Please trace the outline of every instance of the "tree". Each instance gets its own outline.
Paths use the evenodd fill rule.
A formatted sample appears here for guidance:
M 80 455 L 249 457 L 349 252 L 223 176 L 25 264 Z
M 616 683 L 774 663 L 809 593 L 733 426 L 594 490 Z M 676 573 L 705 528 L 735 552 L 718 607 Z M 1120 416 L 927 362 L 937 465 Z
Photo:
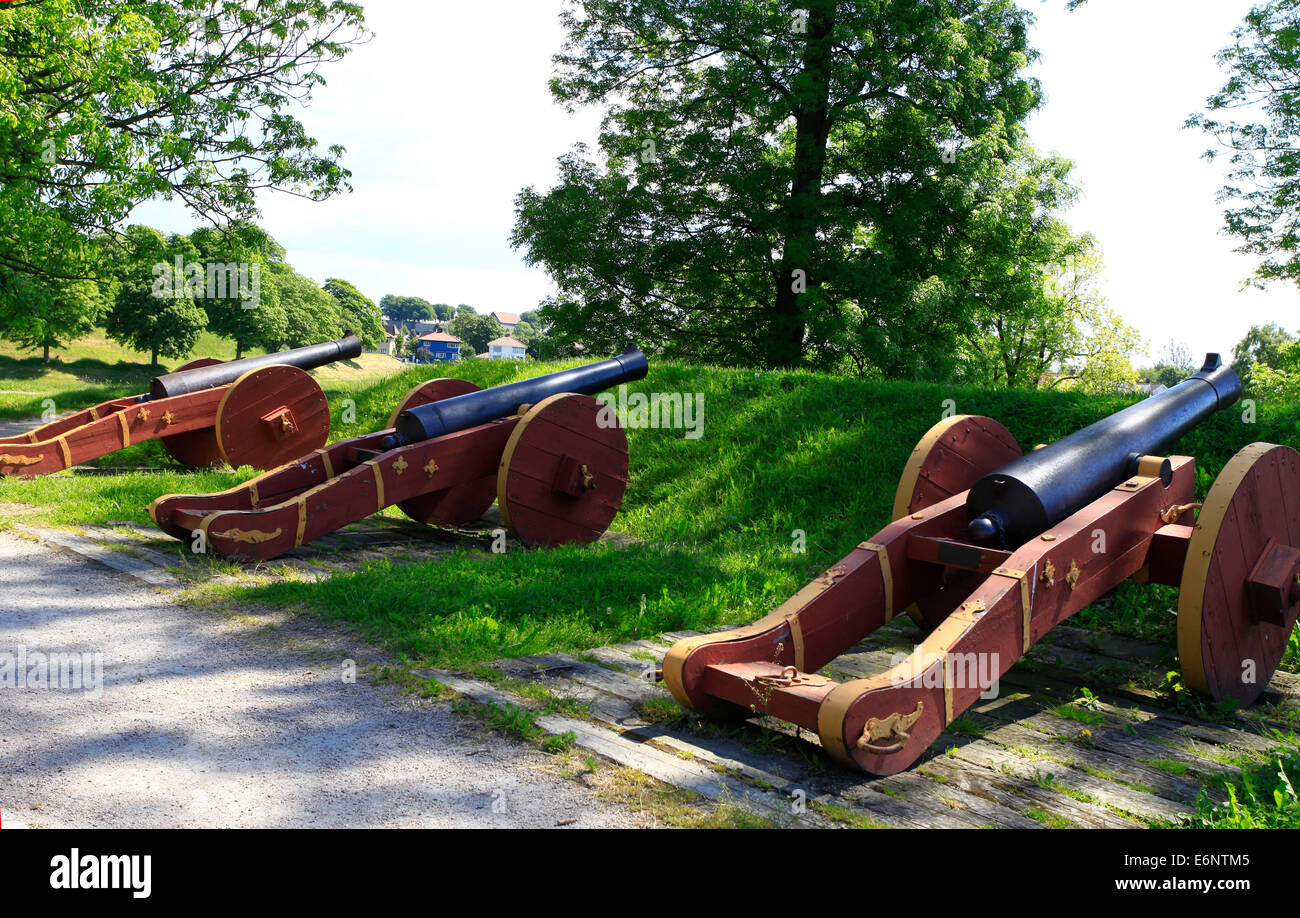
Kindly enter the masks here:
M 498 320 L 490 316 L 482 316 L 472 313 L 465 313 L 458 316 L 449 326 L 449 331 L 468 345 L 474 354 L 486 352 L 490 341 L 505 336 L 505 330 Z
M 449 322 L 455 317 L 456 311 L 455 307 L 448 304 L 439 303 L 433 305 L 434 316 L 438 321 Z
M 780 367 L 840 360 L 843 340 L 853 341 L 890 375 L 910 374 L 945 358 L 952 331 L 949 309 L 926 285 L 947 272 L 950 247 L 966 233 L 979 202 L 971 181 L 993 161 L 1010 163 L 1022 132 L 1021 123 L 1039 103 L 1038 86 L 1021 71 L 1035 56 L 1026 39 L 1030 16 L 1010 0 L 899 0 L 885 4 L 808 0 L 803 11 L 722 0 L 577 0 L 562 18 L 569 37 L 557 60 L 551 93 L 565 106 L 605 105 L 598 163 L 581 146 L 559 160 L 560 182 L 546 194 L 528 187 L 518 195 L 512 241 L 530 264 L 543 265 L 560 290 L 543 308 L 555 334 L 605 351 L 633 339 L 702 359 Z
M 96 277 L 101 264 L 84 239 L 114 228 L 139 204 L 155 197 L 178 198 L 215 224 L 253 218 L 259 189 L 275 189 L 320 200 L 348 187 L 349 172 L 340 165 L 341 146 L 321 150 L 290 111 L 323 83 L 320 66 L 342 58 L 365 34 L 361 6 L 341 0 L 260 0 L 255 4 L 209 0 L 127 3 L 118 0 L 30 0 L 0 4 L 0 161 L 0 266 L 7 274 L 61 280 Z M 0 294 L 7 299 L 41 287 L 9 279 Z
M 4 303 L 0 313 L 0 333 L 23 348 L 42 348 L 44 362 L 50 363 L 52 348 L 63 347 L 70 341 L 93 331 L 107 307 L 104 287 L 93 281 L 42 277 L 0 268 L 0 299 Z
M 322 289 L 334 299 L 340 311 L 344 328 L 354 331 L 367 347 L 376 348 L 386 338 L 380 309 L 373 301 L 366 297 L 350 282 L 336 278 L 328 278 Z
M 1229 71 L 1226 84 L 1206 101 L 1208 111 L 1191 116 L 1186 124 L 1206 130 L 1220 145 L 1204 154 L 1210 161 L 1227 154 L 1230 165 L 1229 183 L 1220 193 L 1220 200 L 1230 204 L 1224 215 L 1227 231 L 1243 241 L 1238 251 L 1264 258 L 1253 279 L 1260 285 L 1276 279 L 1300 281 L 1300 156 L 1296 150 L 1300 130 L 1300 0 L 1270 0 L 1251 9 L 1233 34 L 1234 44 L 1218 53 L 1217 61 Z M 1246 116 L 1240 120 L 1220 114 L 1239 110 Z
M 382 314 L 395 324 L 409 324 L 414 322 L 431 320 L 434 316 L 434 311 L 432 305 L 422 298 L 410 296 L 398 296 L 389 294 L 383 297 L 379 303 Z
M 1191 349 L 1185 343 L 1170 339 L 1162 351 L 1158 366 L 1171 368 L 1182 374 L 1179 378 L 1180 381 L 1196 372 L 1201 367 Z
M 199 281 L 191 292 L 202 304 L 212 331 L 236 342 L 236 357 L 242 357 L 245 349 L 256 346 L 274 348 L 286 338 L 288 318 L 280 302 L 278 287 L 271 275 L 273 266 L 283 264 L 284 250 L 268 233 L 251 224 L 237 223 L 222 227 L 198 229 L 188 238 L 198 255 L 198 261 L 190 261 L 185 267 L 187 278 Z
M 297 348 L 337 339 L 343 334 L 343 314 L 336 300 L 312 280 L 296 272 L 286 265 L 273 267 L 272 275 L 286 319 L 284 338 L 276 347 Z
M 150 227 L 132 226 L 122 236 L 110 239 L 117 282 L 113 305 L 106 318 L 105 329 L 110 338 L 130 348 L 151 353 L 151 365 L 157 366 L 161 357 L 180 359 L 191 354 L 207 324 L 207 315 L 195 302 L 182 265 L 198 255 L 193 246 L 184 236 L 174 236 L 169 240 Z
M 1251 388 L 1259 366 L 1271 369 L 1283 369 L 1288 362 L 1292 347 L 1297 342 L 1297 338 L 1273 322 L 1262 326 L 1252 326 L 1244 337 L 1234 347 L 1232 365 L 1246 388 Z

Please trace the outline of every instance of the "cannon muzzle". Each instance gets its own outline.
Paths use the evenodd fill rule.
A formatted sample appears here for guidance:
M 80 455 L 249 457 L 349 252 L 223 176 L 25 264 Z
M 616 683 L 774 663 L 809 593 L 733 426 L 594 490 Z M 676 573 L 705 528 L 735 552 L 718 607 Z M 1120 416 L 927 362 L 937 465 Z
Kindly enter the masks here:
M 355 358 L 362 353 L 362 342 L 350 331 L 341 339 L 277 353 L 251 357 L 159 376 L 151 381 L 149 399 L 155 399 L 180 395 L 230 384 L 249 371 L 272 365 L 291 365 L 303 370 L 311 370 L 336 361 Z
M 625 352 L 611 359 L 446 399 L 404 411 L 398 417 L 395 434 L 383 440 L 383 449 L 419 442 L 480 425 L 515 413 L 521 405 L 533 405 L 552 395 L 563 393 L 594 394 L 621 383 L 643 379 L 648 371 L 648 362 L 643 352 L 634 346 L 630 346 Z
M 968 535 L 976 543 L 1016 548 L 1065 519 L 1137 473 L 1140 457 L 1159 453 L 1218 410 L 1234 403 L 1242 393 L 1241 379 L 1215 354 L 1209 354 L 1200 371 L 1177 385 L 1034 452 L 1029 453 L 980 479 L 970 490 L 967 500 Z

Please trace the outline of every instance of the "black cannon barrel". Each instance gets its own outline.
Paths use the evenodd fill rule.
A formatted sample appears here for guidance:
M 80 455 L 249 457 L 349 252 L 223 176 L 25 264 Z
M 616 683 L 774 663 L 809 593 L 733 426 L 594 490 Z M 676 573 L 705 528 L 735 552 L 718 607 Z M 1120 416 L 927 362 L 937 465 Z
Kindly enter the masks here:
M 387 449 L 474 427 L 515 413 L 522 404 L 535 404 L 552 395 L 562 393 L 596 394 L 620 383 L 643 379 L 648 371 L 648 362 L 641 350 L 633 346 L 618 356 L 611 359 L 454 397 L 414 408 L 399 414 L 395 435 L 385 438 L 382 445 Z
M 164 375 L 152 379 L 149 398 L 170 397 L 230 384 L 247 372 L 267 366 L 288 364 L 304 370 L 310 370 L 336 361 L 355 358 L 362 353 L 362 342 L 350 331 L 342 339 L 271 354 L 251 357 Z
M 1073 514 L 1135 474 L 1138 457 L 1157 454 L 1216 411 L 1234 403 L 1243 391 L 1239 377 L 1215 354 L 1209 354 L 1201 371 L 1175 386 L 1010 463 L 979 480 L 969 492 L 966 505 L 971 540 L 1014 549 Z

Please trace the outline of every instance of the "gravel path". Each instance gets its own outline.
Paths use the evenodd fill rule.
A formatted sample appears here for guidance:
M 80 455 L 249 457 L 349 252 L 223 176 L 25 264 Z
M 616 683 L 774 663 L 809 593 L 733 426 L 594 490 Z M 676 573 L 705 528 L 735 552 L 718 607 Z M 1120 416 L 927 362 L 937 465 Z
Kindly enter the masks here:
M 182 607 L 166 594 L 43 544 L 0 533 L 0 684 L 13 680 L 14 664 L 5 675 L 5 658 L 25 648 L 29 673 L 34 652 L 102 653 L 102 692 L 0 686 L 0 810 L 4 818 L 40 826 L 478 826 L 633 826 L 639 821 L 625 809 L 602 802 L 586 787 L 556 775 L 555 759 L 452 712 L 447 702 L 420 702 L 388 685 L 342 681 L 342 660 L 360 651 L 355 638 L 302 617 L 232 616 Z

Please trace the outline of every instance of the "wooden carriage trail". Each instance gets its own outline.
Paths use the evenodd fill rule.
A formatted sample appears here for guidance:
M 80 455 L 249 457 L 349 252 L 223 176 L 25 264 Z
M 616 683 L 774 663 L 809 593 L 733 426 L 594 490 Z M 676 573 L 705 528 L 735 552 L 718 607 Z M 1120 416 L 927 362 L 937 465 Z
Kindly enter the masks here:
M 1132 828 L 1180 822 L 1211 778 L 1240 774 L 1239 764 L 1281 748 L 1300 717 L 1300 676 L 1278 672 L 1260 703 L 1221 722 L 1203 720 L 1172 708 L 1159 688 L 1172 664 L 1168 647 L 1060 625 L 1002 679 L 998 698 L 976 703 L 909 771 L 883 778 L 853 772 L 830 762 L 814 733 L 765 716 L 729 725 L 681 714 L 667 691 L 647 678 L 672 643 L 696 632 L 678 632 L 573 656 L 557 654 L 497 661 L 493 667 L 507 676 L 535 681 L 586 706 L 591 720 L 543 716 L 538 723 L 551 733 L 573 732 L 576 744 L 706 797 L 748 806 L 778 825 L 916 827 L 1089 827 Z M 823 670 L 822 675 L 842 679 L 873 676 L 888 669 L 899 651 L 910 651 L 920 632 L 902 620 L 883 629 Z M 461 673 L 422 672 L 479 702 L 520 701 L 485 681 Z

